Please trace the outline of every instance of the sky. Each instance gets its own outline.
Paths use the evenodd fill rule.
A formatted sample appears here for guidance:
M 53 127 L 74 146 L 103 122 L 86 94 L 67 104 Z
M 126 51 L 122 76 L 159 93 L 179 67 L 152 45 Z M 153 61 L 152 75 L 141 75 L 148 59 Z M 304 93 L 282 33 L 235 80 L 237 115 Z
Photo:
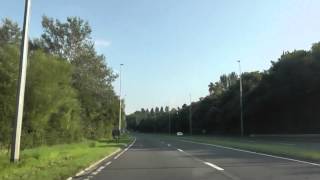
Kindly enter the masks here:
M 320 0 L 270 0 L 266 1 L 248 0 L 237 1 L 233 0 L 124 0 L 32 0 L 31 11 L 30 34 L 31 38 L 39 37 L 42 32 L 41 23 L 41 17 L 45 15 L 65 21 L 67 16 L 78 16 L 88 21 L 92 28 L 92 36 L 98 52 L 106 56 L 108 66 L 112 67 L 115 72 L 119 72 L 119 64 L 123 62 L 122 75 L 122 95 L 125 99 L 126 113 L 131 113 L 142 108 L 151 108 L 157 106 L 166 106 L 175 107 L 190 103 L 189 95 L 194 102 L 201 97 L 208 95 L 208 83 L 217 81 L 220 75 L 238 70 L 237 60 L 241 60 L 242 71 L 262 71 L 270 68 L 271 60 L 276 61 L 283 51 L 291 51 L 295 49 L 310 49 L 311 45 L 320 40 Z M 1 0 L 0 13 L 0 18 L 8 17 L 22 25 L 24 5 L 24 0 Z M 119 94 L 119 80 L 114 83 L 115 90 Z

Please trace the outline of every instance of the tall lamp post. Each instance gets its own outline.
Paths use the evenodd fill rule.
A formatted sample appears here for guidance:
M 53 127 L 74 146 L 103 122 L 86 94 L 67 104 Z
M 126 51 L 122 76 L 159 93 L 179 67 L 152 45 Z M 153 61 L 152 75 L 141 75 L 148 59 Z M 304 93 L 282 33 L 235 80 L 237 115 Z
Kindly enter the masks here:
M 191 104 L 192 106 L 191 99 L 191 94 L 189 94 L 190 101 L 189 114 L 189 127 L 190 135 L 192 136 L 193 133 L 192 128 L 192 109 Z
M 26 74 L 27 67 L 28 45 L 28 38 L 29 26 L 30 16 L 31 0 L 25 0 L 25 7 L 24 16 L 22 38 L 20 50 L 20 61 L 19 72 L 16 101 L 16 118 L 14 123 L 12 140 L 10 161 L 15 162 L 19 161 L 20 153 L 20 143 L 21 137 L 22 121 L 23 117 L 24 99 L 25 92 Z
M 122 66 L 125 64 L 120 64 L 120 68 L 119 79 L 120 82 L 119 83 L 120 88 L 119 86 L 119 124 L 118 122 L 119 127 L 118 128 L 121 133 L 121 122 L 122 116 L 121 118 L 122 112 L 122 108 L 121 93 L 121 76 Z
M 240 90 L 239 88 L 240 92 L 240 112 L 241 128 L 241 136 L 245 135 L 244 134 L 244 130 L 243 115 L 243 95 L 242 80 L 242 76 L 241 65 L 241 61 L 239 60 L 237 61 L 239 65 L 239 74 Z
M 170 106 L 168 109 L 168 119 L 169 123 L 168 121 L 169 125 L 168 123 L 169 127 L 168 125 L 169 129 L 168 127 L 169 131 L 169 135 L 171 135 L 171 119 L 170 115 L 171 117 L 170 112 Z

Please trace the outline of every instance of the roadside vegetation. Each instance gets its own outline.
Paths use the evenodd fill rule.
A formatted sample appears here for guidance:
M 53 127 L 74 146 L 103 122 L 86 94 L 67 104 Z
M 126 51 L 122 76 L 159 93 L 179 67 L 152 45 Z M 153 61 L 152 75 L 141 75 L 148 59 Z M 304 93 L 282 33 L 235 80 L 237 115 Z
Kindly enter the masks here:
M 80 142 L 84 139 L 94 140 L 102 138 L 110 138 L 112 129 L 118 125 L 119 109 L 119 98 L 116 94 L 112 85 L 117 76 L 107 64 L 104 56 L 97 53 L 95 49 L 94 41 L 91 37 L 92 29 L 87 22 L 78 17 L 68 17 L 65 22 L 45 16 L 43 16 L 42 22 L 43 32 L 40 38 L 30 39 L 24 111 L 21 144 L 22 149 L 38 147 L 38 146 Z M 10 145 L 16 102 L 16 91 L 18 75 L 19 61 L 19 49 L 21 37 L 21 31 L 18 24 L 8 19 L 3 19 L 0 25 L 0 150 L 7 149 Z M 124 119 L 122 124 L 126 125 Z
M 117 127 L 119 115 L 119 98 L 116 94 L 112 84 L 118 76 L 107 64 L 106 58 L 96 52 L 94 41 L 91 37 L 92 29 L 87 22 L 78 17 L 68 17 L 65 22 L 44 16 L 42 22 L 43 32 L 40 37 L 29 40 L 29 49 L 24 111 L 21 141 L 21 154 L 20 161 L 16 164 L 10 164 L 9 159 L 12 130 L 12 125 L 15 114 L 17 79 L 18 79 L 21 31 L 17 23 L 5 18 L 0 24 L 0 179 L 63 179 L 74 174 L 80 169 L 120 148 L 122 144 L 116 144 L 110 141 L 113 128 Z M 127 137 L 120 142 L 128 143 L 129 139 Z M 123 118 L 122 123 L 125 127 L 125 122 Z
M 291 52 L 284 52 L 277 61 L 271 61 L 271 68 L 262 72 L 257 71 L 251 72 L 246 72 L 242 73 L 243 91 L 244 117 L 244 131 L 245 135 L 256 134 L 320 134 L 320 113 L 319 109 L 320 95 L 320 43 L 316 43 L 312 45 L 310 50 L 295 50 Z M 219 81 L 209 83 L 208 88 L 208 95 L 188 105 L 184 104 L 180 107 L 176 108 L 168 107 L 157 107 L 149 109 L 142 109 L 127 116 L 127 122 L 130 129 L 142 132 L 161 133 L 176 132 L 180 131 L 185 133 L 189 133 L 189 118 L 191 113 L 193 134 L 205 134 L 236 135 L 240 135 L 240 109 L 239 76 L 234 71 L 229 74 L 221 75 Z
M 129 136 L 125 135 L 121 137 L 119 144 L 114 142 L 116 141 L 106 139 L 82 141 L 78 143 L 64 144 L 49 146 L 42 146 L 22 151 L 21 160 L 17 163 L 13 164 L 9 162 L 9 157 L 7 153 L 3 152 L 0 153 L 0 179 L 7 180 L 26 179 L 43 180 L 65 179 L 73 175 L 74 175 L 82 169 L 84 169 L 93 163 L 130 143 L 132 140 Z

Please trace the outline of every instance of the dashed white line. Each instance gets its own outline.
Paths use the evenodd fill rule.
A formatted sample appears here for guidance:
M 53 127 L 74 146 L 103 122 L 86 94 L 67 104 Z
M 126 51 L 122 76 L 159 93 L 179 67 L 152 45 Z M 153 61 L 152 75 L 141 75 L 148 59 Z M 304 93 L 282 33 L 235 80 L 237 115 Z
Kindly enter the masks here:
M 114 157 L 115 161 L 117 159 L 125 152 L 135 143 L 136 139 L 134 139 L 133 143 L 132 143 L 126 148 L 121 152 Z
M 186 152 L 185 152 L 181 149 L 177 148 L 177 150 L 184 153 L 198 161 L 203 163 L 215 169 L 220 171 L 224 171 L 224 169 L 212 163 L 204 161 L 195 157 L 192 155 Z
M 119 158 L 122 154 L 128 150 L 128 148 L 125 148 L 123 151 L 114 157 L 115 160 Z
M 120 149 L 117 149 L 117 150 L 103 158 L 104 159 L 101 159 L 98 161 L 92 164 L 88 167 L 86 169 L 82 170 L 75 175 L 76 177 L 79 176 L 83 175 L 83 174 L 91 169 L 103 161 L 112 156 L 120 151 Z M 71 177 L 67 178 L 68 180 L 73 178 Z
M 278 159 L 282 159 L 284 160 L 296 162 L 300 163 L 307 164 L 315 166 L 320 166 L 320 164 L 306 161 L 300 160 L 289 158 L 273 155 L 262 153 L 260 153 L 252 151 L 240 149 L 228 147 L 219 145 L 204 143 L 196 142 L 188 140 L 181 140 L 179 141 L 187 142 L 191 143 L 204 145 L 211 146 L 219 148 L 227 149 L 236 151 L 248 153 L 258 155 L 274 158 Z
M 107 166 L 111 164 L 112 162 L 113 161 L 108 161 L 105 165 L 101 166 L 95 171 L 90 174 L 95 175 L 96 175 L 103 169 Z M 116 159 L 118 158 L 125 152 L 135 143 L 136 139 L 134 139 L 134 140 L 130 145 L 117 155 L 113 158 Z
M 214 168 L 215 169 L 219 171 L 223 171 L 224 169 L 216 165 L 209 162 L 207 162 L 195 157 L 191 154 L 186 152 L 181 149 L 177 148 L 177 150 L 186 154 L 194 159 L 207 165 Z
M 209 162 L 204 162 L 204 164 L 205 164 L 216 169 L 216 170 L 223 171 L 224 169 L 216 165 Z
M 100 172 L 96 171 L 95 171 L 91 174 L 96 175 Z
M 98 172 L 105 168 L 105 166 L 102 166 L 97 169 Z
M 114 158 L 115 160 L 119 158 L 125 151 L 122 151 L 122 152 L 115 156 Z
M 168 147 L 171 147 L 171 144 L 167 144 Z

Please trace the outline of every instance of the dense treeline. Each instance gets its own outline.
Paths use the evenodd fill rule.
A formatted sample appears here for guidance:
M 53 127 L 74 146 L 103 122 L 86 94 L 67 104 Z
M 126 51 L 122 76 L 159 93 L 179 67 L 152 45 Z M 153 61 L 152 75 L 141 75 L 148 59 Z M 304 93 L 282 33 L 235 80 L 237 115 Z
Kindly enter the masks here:
M 246 134 L 280 133 L 320 133 L 320 73 L 320 43 L 315 43 L 309 51 L 301 50 L 296 50 L 292 52 L 284 52 L 277 62 L 272 62 L 270 69 L 263 72 L 247 72 L 242 74 L 243 86 L 244 114 L 244 130 Z M 188 133 L 189 131 L 189 116 L 191 111 L 192 127 L 194 133 L 235 134 L 239 134 L 240 130 L 239 79 L 237 74 L 233 72 L 227 75 L 222 75 L 219 81 L 214 83 L 209 83 L 209 95 L 188 106 L 184 104 L 181 108 L 168 110 L 164 112 L 159 112 L 151 110 L 143 109 L 132 114 L 127 117 L 127 124 L 130 129 L 145 132 L 170 132 L 182 131 Z
M 87 138 L 94 138 L 109 137 L 113 128 L 118 124 L 118 110 L 119 98 L 115 93 L 112 83 L 117 77 L 109 66 L 107 66 L 105 56 L 97 54 L 94 47 L 94 43 L 91 37 L 91 29 L 88 23 L 77 17 L 68 17 L 66 23 L 44 16 L 42 21 L 43 33 L 40 38 L 34 39 L 30 41 L 28 63 L 25 104 L 22 133 L 22 147 L 32 147 L 44 144 L 50 144 L 65 143 L 77 141 Z M 19 62 L 19 47 L 21 36 L 21 31 L 17 24 L 8 19 L 4 19 L 0 25 L 0 148 L 9 145 L 11 140 L 12 125 L 15 113 L 15 104 Z

